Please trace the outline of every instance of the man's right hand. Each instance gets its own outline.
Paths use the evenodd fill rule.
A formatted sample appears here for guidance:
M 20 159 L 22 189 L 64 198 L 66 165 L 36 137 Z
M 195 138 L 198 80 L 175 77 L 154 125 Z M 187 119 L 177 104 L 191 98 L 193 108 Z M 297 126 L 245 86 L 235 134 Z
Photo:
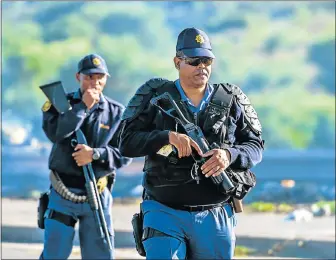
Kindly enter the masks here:
M 192 147 L 193 147 L 201 157 L 203 153 L 200 148 L 196 142 L 186 135 L 175 132 L 170 131 L 169 134 L 169 143 L 175 147 L 177 148 L 179 158 L 190 156 L 192 152 Z
M 89 89 L 85 91 L 83 95 L 82 100 L 85 104 L 88 109 L 91 109 L 95 104 L 99 102 L 99 94 L 97 90 L 95 89 Z

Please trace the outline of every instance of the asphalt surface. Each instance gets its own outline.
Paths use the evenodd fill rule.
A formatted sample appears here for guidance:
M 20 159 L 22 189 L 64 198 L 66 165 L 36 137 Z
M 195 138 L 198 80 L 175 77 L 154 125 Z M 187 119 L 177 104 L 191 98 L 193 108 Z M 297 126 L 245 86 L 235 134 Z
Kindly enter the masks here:
M 238 224 L 236 228 L 237 241 L 237 245 L 245 246 L 254 249 L 251 258 L 257 258 L 264 257 L 265 259 L 272 258 L 320 258 L 335 259 L 335 216 L 315 218 L 308 222 L 290 222 L 284 221 L 285 215 L 258 213 L 242 213 L 237 215 L 238 220 Z M 38 259 L 43 246 L 43 231 L 37 228 L 36 222 L 37 212 L 37 201 L 33 200 L 22 200 L 2 199 L 2 234 L 1 232 L 2 259 Z M 115 233 L 116 259 L 141 259 L 134 248 L 134 243 L 132 234 L 131 221 L 132 216 L 138 209 L 138 204 L 128 205 L 115 204 L 113 207 L 113 214 Z M 77 233 L 74 242 L 74 247 L 70 259 L 80 259 L 79 243 Z

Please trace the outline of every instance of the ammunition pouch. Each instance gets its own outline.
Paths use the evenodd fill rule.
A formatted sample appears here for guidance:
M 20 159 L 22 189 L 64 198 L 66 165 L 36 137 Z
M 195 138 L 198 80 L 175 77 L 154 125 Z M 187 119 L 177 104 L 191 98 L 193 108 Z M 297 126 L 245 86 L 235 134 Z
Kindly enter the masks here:
M 247 194 L 256 184 L 256 178 L 254 174 L 249 170 L 239 171 L 235 170 L 235 171 L 229 168 L 228 167 L 225 171 L 235 187 L 233 191 L 229 194 L 233 197 L 239 200 L 243 199 Z
M 83 203 L 88 201 L 87 195 L 83 194 L 82 195 L 78 195 L 70 191 L 64 184 L 56 171 L 51 170 L 50 173 L 49 178 L 52 186 L 58 194 L 59 194 L 65 199 L 71 201 L 75 203 Z M 105 176 L 97 180 L 97 188 L 99 193 L 101 194 L 108 185 L 108 178 L 109 177 Z M 112 187 L 112 182 L 111 185 Z
M 146 257 L 146 253 L 142 243 L 143 231 L 143 215 L 141 210 L 140 208 L 140 213 L 137 213 L 133 215 L 132 222 L 134 240 L 135 240 L 136 249 L 140 256 Z
M 40 229 L 44 229 L 45 228 L 44 223 L 44 216 L 46 211 L 48 207 L 49 199 L 49 191 L 46 192 L 42 193 L 41 192 L 38 202 L 38 218 L 37 222 L 38 226 Z

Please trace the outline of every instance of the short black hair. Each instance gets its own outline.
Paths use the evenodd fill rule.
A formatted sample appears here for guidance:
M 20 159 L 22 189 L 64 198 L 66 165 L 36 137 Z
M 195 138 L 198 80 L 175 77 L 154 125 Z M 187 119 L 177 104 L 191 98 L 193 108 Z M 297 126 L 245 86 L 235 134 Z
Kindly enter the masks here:
M 184 55 L 183 51 L 177 51 L 176 54 L 177 59 L 178 58 L 185 57 L 185 53 Z

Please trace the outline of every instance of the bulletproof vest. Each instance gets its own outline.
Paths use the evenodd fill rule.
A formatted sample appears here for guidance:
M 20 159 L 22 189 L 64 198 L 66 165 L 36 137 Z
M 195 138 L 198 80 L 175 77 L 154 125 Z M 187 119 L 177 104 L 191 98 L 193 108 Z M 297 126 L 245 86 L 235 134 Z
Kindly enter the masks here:
M 166 92 L 170 94 L 184 115 L 188 120 L 201 128 L 205 137 L 210 145 L 214 143 L 218 144 L 220 148 L 224 149 L 232 145 L 227 139 L 227 125 L 229 112 L 233 101 L 233 94 L 228 90 L 224 84 L 213 85 L 214 89 L 207 107 L 195 115 L 189 110 L 187 102 L 182 100 L 174 82 L 170 81 L 155 90 L 155 95 L 157 96 Z M 193 181 L 192 174 L 195 174 L 195 162 L 191 156 L 182 158 L 178 158 L 176 152 L 168 156 L 163 156 L 158 154 L 146 156 L 144 166 L 145 178 L 147 178 L 147 182 L 156 187 L 163 186 L 175 186 Z M 181 133 L 185 133 L 181 125 L 172 118 L 158 110 L 154 121 L 155 129 L 160 130 L 169 130 Z M 199 171 L 198 175 L 201 179 L 205 177 Z

